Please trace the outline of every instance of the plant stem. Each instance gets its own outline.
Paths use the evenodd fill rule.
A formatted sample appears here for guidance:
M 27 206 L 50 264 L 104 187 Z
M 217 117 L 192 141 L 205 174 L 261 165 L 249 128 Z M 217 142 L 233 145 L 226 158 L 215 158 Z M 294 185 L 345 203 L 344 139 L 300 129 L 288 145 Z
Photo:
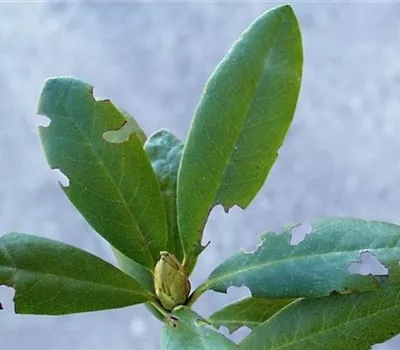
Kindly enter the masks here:
M 197 300 L 207 289 L 206 285 L 204 284 L 202 285 L 201 285 L 196 289 L 193 292 L 189 297 L 187 300 L 186 305 L 189 307 L 191 307 Z
M 163 308 L 158 300 L 154 298 L 148 304 L 150 311 L 159 319 L 164 322 L 169 318 L 170 313 Z
M 161 313 L 159 309 L 154 306 L 151 302 L 147 302 L 145 305 L 145 306 L 149 311 L 152 315 L 162 322 L 166 321 L 165 320 L 165 318 L 164 314 Z

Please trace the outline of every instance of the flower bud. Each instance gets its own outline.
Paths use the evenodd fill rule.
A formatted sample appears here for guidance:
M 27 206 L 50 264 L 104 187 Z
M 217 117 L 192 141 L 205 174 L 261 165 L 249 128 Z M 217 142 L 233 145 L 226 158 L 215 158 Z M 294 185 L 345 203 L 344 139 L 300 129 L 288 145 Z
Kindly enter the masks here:
M 176 306 L 184 304 L 190 292 L 190 283 L 183 267 L 173 254 L 164 251 L 160 253 L 160 259 L 155 266 L 154 275 L 154 279 L 155 291 L 163 307 L 168 310 L 172 310 Z

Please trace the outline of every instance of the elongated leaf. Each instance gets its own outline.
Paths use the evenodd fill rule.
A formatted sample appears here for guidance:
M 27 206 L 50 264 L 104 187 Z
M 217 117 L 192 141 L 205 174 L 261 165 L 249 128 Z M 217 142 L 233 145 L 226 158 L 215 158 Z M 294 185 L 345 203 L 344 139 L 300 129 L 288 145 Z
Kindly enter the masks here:
M 229 331 L 231 333 L 244 326 L 254 329 L 284 307 L 294 301 L 294 299 L 269 299 L 249 297 L 227 306 L 211 315 L 208 320 L 214 327 L 218 328 L 224 325 Z
M 160 130 L 149 137 L 144 147 L 158 180 L 163 200 L 167 218 L 168 230 L 168 251 L 174 254 L 179 261 L 183 260 L 182 245 L 177 223 L 176 197 L 177 183 L 177 176 L 182 153 L 183 145 L 172 133 L 166 130 Z
M 151 270 L 144 266 L 137 263 L 123 254 L 117 249 L 111 246 L 115 257 L 118 263 L 118 267 L 124 272 L 139 282 L 141 285 L 154 294 L 155 293 L 154 288 L 153 275 Z M 117 143 L 127 141 L 131 133 L 135 133 L 143 146 L 147 139 L 144 131 L 139 126 L 133 117 L 125 111 L 121 110 L 121 112 L 127 121 L 127 123 L 119 130 L 106 131 L 103 135 L 107 141 Z
M 183 236 L 184 252 L 187 257 L 185 264 L 190 271 L 200 250 L 201 236 L 208 214 L 214 205 L 221 204 L 227 210 L 235 204 L 243 208 L 247 207 L 260 189 L 277 157 L 277 151 L 281 146 L 292 120 L 299 92 L 302 72 L 302 48 L 300 30 L 295 16 L 290 6 L 286 5 L 269 11 L 256 20 L 243 34 L 230 50 L 209 79 L 194 118 L 183 153 L 181 166 L 178 177 L 178 220 L 180 231 Z
M 261 297 L 294 298 L 327 295 L 331 293 L 347 293 L 372 290 L 378 288 L 383 282 L 400 283 L 400 269 L 398 263 L 400 256 L 400 226 L 387 223 L 347 218 L 322 218 L 312 221 L 312 232 L 306 236 L 305 240 L 295 246 L 289 244 L 291 236 L 290 228 L 285 229 L 281 234 L 268 233 L 261 237 L 262 243 L 254 253 L 240 252 L 227 260 L 213 271 L 203 287 L 224 293 L 228 287 L 245 285 L 250 289 L 253 296 Z M 389 269 L 389 276 L 364 276 L 357 274 L 351 274 L 348 269 L 351 263 L 360 259 L 360 252 L 369 251 L 376 256 L 379 261 Z
M 155 295 L 154 285 L 154 281 L 153 272 L 147 268 L 141 265 L 130 259 L 113 247 L 112 248 L 113 252 L 116 259 L 119 267 L 123 272 L 127 274 L 140 283 L 142 287 L 143 287 Z M 164 321 L 164 317 L 149 301 L 145 305 L 148 310 L 159 320 Z
M 0 283 L 14 288 L 16 292 L 14 299 L 16 312 L 24 314 L 34 314 L 57 315 L 119 308 L 145 302 L 151 298 L 151 293 L 146 290 L 136 281 L 110 264 L 91 254 L 72 246 L 59 242 L 36 236 L 17 233 L 12 233 L 0 237 Z
M 361 350 L 369 350 L 373 344 L 379 343 L 387 340 L 400 332 L 400 323 L 399 319 L 400 307 L 400 292 L 397 287 L 353 295 L 339 295 L 314 299 L 303 299 L 283 309 L 257 328 L 240 344 L 239 348 L 243 350 L 296 350 L 300 349 L 315 350 L 327 349 L 344 350 L 354 349 Z
M 236 345 L 221 334 L 212 329 L 202 318 L 189 308 L 183 307 L 179 307 L 172 313 L 171 324 L 166 324 L 163 329 L 161 337 L 161 350 L 168 350 L 185 349 L 196 350 L 209 350 L 211 349 L 226 350 L 238 349 Z
M 126 125 L 126 120 L 119 110 L 109 101 L 96 101 L 93 96 L 91 86 L 73 78 L 55 78 L 47 80 L 40 97 L 39 113 L 48 116 L 51 120 L 49 127 L 40 127 L 40 135 L 49 164 L 54 169 L 59 169 L 68 177 L 70 185 L 62 188 L 71 201 L 95 230 L 126 256 L 147 267 L 152 269 L 159 256 L 159 252 L 167 248 L 167 228 L 165 212 L 157 180 L 142 146 L 142 138 L 135 133 L 131 133 L 125 142 L 114 142 L 119 140 L 118 135 L 107 135 L 108 142 L 104 138 L 104 133 L 117 130 Z M 126 137 L 126 130 L 122 130 L 120 136 Z
M 143 287 L 149 291 L 154 294 L 155 292 L 154 287 L 153 274 L 151 270 L 144 266 L 137 263 L 124 255 L 116 249 L 112 247 L 113 252 L 118 264 L 119 269 L 140 283 Z

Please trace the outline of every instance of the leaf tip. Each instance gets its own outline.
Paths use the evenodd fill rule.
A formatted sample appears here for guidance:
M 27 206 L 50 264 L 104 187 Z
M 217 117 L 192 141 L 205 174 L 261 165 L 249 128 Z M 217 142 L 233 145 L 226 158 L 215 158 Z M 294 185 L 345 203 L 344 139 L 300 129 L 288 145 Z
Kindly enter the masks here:
M 271 11 L 277 11 L 281 12 L 286 15 L 294 16 L 295 18 L 295 13 L 293 7 L 290 3 L 286 3 L 288 4 L 284 4 L 271 9 Z
M 92 97 L 93 95 L 93 87 L 90 85 L 76 78 L 68 76 L 62 76 L 58 77 L 51 77 L 46 80 L 40 94 L 38 107 L 37 110 L 37 114 L 48 116 L 51 120 L 51 113 L 57 110 L 63 109 L 68 99 L 70 90 L 76 88 L 80 88 L 89 91 Z

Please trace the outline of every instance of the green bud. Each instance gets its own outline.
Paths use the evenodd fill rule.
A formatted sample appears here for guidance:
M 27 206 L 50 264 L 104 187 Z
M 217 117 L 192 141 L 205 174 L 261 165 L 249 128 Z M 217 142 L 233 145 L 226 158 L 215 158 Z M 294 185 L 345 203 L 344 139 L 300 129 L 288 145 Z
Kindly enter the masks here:
M 160 259 L 155 266 L 154 275 L 154 282 L 156 294 L 164 308 L 168 310 L 172 310 L 177 306 L 185 303 L 190 291 L 190 283 L 183 267 L 173 254 L 164 251 L 160 253 Z

